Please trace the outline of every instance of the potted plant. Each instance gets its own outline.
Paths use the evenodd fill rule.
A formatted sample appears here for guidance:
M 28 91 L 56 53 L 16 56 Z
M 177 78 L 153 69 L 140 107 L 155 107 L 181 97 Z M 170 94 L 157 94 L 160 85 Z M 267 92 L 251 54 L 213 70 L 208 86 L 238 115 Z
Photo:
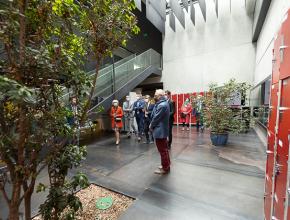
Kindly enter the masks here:
M 231 79 L 221 87 L 216 84 L 209 84 L 209 91 L 204 99 L 205 106 L 204 111 L 204 120 L 205 124 L 210 130 L 210 134 L 211 140 L 213 145 L 218 146 L 222 146 L 227 144 L 228 138 L 229 133 L 240 133 L 245 131 L 249 128 L 249 123 L 251 120 L 250 112 L 249 108 L 243 108 L 242 104 L 242 100 L 245 101 L 246 95 L 250 87 L 250 85 L 246 83 L 238 83 L 235 79 Z

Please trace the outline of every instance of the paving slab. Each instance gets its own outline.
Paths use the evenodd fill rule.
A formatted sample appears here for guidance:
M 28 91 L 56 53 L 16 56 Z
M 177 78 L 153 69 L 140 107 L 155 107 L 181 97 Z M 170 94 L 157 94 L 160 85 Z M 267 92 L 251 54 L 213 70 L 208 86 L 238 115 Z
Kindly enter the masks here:
M 224 147 L 215 147 L 211 145 L 209 132 L 199 133 L 193 128 L 189 131 L 183 131 L 179 128 L 174 128 L 171 156 L 172 165 L 170 174 L 165 176 L 159 176 L 152 173 L 160 163 L 160 156 L 154 144 L 147 144 L 139 143 L 135 137 L 128 139 L 123 135 L 120 146 L 116 146 L 112 135 L 106 136 L 87 144 L 88 155 L 79 168 L 71 171 L 70 176 L 79 171 L 86 173 L 90 181 L 96 184 L 120 193 L 127 195 L 136 199 L 134 203 L 120 219 L 125 220 L 176 220 L 209 219 L 218 220 L 229 219 L 254 220 L 263 219 L 263 202 L 264 174 L 263 170 L 265 159 L 264 146 L 254 131 L 238 135 L 230 135 L 228 145 Z M 33 212 L 37 212 L 39 204 L 45 200 L 46 194 L 35 194 L 33 196 Z M 8 210 L 4 208 L 3 201 L 0 196 L 0 220 Z M 48 181 L 47 174 L 43 171 L 38 181 Z

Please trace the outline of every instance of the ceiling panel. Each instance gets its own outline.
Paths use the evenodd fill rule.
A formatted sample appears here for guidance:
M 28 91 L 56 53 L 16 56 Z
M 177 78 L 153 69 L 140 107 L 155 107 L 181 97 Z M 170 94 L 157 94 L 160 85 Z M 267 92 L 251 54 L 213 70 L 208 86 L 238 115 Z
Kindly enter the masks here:
M 170 6 L 177 19 L 178 19 L 180 23 L 183 27 L 184 29 L 185 27 L 185 18 L 184 13 L 180 5 L 178 0 L 170 0 Z
M 206 4 L 205 0 L 198 0 L 199 5 L 204 19 L 206 22 Z
M 165 34 L 165 21 L 160 15 L 158 11 L 154 8 L 152 4 L 147 4 L 146 7 L 146 16 L 149 21 L 163 34 Z
M 175 22 L 175 17 L 172 11 L 170 11 L 169 16 L 169 25 L 174 32 L 176 31 Z

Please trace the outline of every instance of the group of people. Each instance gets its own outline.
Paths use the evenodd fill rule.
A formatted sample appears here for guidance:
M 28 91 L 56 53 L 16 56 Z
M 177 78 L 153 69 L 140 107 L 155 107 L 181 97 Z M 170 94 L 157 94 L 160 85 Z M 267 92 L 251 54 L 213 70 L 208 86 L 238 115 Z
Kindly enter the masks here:
M 149 95 L 143 96 L 141 94 L 137 94 L 136 102 L 131 102 L 130 96 L 126 96 L 126 100 L 123 103 L 123 107 L 119 106 L 119 100 L 113 100 L 111 109 L 112 125 L 113 130 L 117 131 L 116 144 L 119 144 L 120 141 L 119 136 L 120 131 L 123 129 L 123 125 L 124 123 L 124 130 L 127 131 L 127 137 L 129 138 L 136 133 L 139 143 L 145 135 L 146 140 L 142 143 L 149 144 L 153 144 L 154 140 L 153 135 L 149 128 L 152 118 L 152 113 L 154 108 L 156 104 L 156 101 L 153 96 L 152 99 Z M 169 148 L 171 147 L 172 139 L 172 129 L 174 120 L 175 108 L 175 103 L 170 99 L 171 95 L 170 91 L 165 91 L 165 97 L 169 105 L 170 109 L 170 126 L 169 131 L 170 129 L 169 141 L 168 139 L 169 144 Z M 122 122 L 121 118 L 124 118 L 123 123 Z M 136 120 L 137 128 L 135 126 L 135 122 Z
M 190 124 L 190 120 L 191 116 L 196 118 L 196 128 L 198 132 L 200 128 L 202 132 L 204 130 L 203 121 L 203 114 L 204 104 L 203 99 L 201 95 L 198 95 L 197 97 L 190 99 L 191 98 L 186 98 L 186 99 L 182 106 L 180 110 L 180 120 L 182 124 L 182 131 L 184 131 L 186 126 L 186 130 L 188 131 L 190 130 L 189 126 Z
M 142 139 L 143 135 L 145 135 L 146 139 L 143 143 L 150 144 L 155 142 L 161 157 L 161 166 L 154 172 L 157 174 L 167 174 L 170 170 L 170 159 L 168 150 L 171 150 L 172 138 L 172 129 L 174 120 L 175 108 L 175 103 L 170 99 L 171 95 L 170 91 L 156 90 L 154 97 L 152 99 L 149 95 L 143 96 L 140 94 L 137 95 L 137 99 L 134 103 L 130 103 L 130 97 L 127 96 L 122 108 L 119 104 L 119 100 L 113 100 L 110 114 L 112 119 L 112 127 L 115 132 L 116 138 L 116 145 L 119 145 L 120 141 L 120 132 L 123 126 L 122 117 L 124 117 L 125 129 L 128 131 L 127 136 L 130 138 L 133 132 L 137 134 L 139 143 Z M 137 123 L 137 130 L 134 125 L 134 116 Z
M 169 150 L 171 149 L 172 139 L 172 130 L 174 121 L 175 109 L 175 103 L 171 99 L 171 91 L 156 90 L 154 97 L 152 99 L 149 95 L 143 96 L 137 93 L 137 100 L 132 103 L 128 95 L 122 107 L 121 107 L 118 100 L 113 100 L 111 109 L 112 127 L 115 132 L 116 138 L 116 145 L 119 145 L 120 141 L 120 132 L 123 127 L 123 120 L 124 118 L 125 129 L 129 138 L 136 133 L 139 143 L 144 135 L 146 139 L 143 143 L 150 144 L 155 142 L 161 157 L 161 166 L 154 172 L 158 174 L 167 174 L 170 170 L 170 163 Z M 197 132 L 200 127 L 203 132 L 202 110 L 204 106 L 203 101 L 201 96 L 198 96 L 193 99 L 187 98 L 180 109 L 180 116 L 182 124 L 182 130 L 190 130 L 189 127 L 191 115 L 196 117 Z M 136 120 L 137 126 L 136 130 L 134 120 Z

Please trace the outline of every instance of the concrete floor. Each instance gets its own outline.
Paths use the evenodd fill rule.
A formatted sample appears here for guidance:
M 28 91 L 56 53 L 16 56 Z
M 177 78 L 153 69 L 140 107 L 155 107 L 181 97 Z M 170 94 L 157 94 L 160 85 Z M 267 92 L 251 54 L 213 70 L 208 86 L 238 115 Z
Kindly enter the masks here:
M 265 147 L 259 139 L 254 131 L 240 135 L 230 135 L 228 147 L 214 147 L 210 144 L 209 133 L 197 133 L 194 128 L 189 132 L 174 128 L 173 143 L 171 152 L 172 164 L 170 175 L 159 176 L 152 173 L 160 163 L 160 158 L 155 145 L 138 144 L 134 138 L 130 139 L 123 138 L 119 147 L 115 145 L 113 137 L 105 137 L 88 146 L 88 154 L 87 158 L 78 170 L 86 173 L 92 182 L 137 199 L 134 203 L 120 219 L 125 220 L 166 220 L 209 219 L 218 220 L 222 219 L 257 220 L 263 219 L 263 195 L 264 185 Z M 38 205 L 44 200 L 46 194 L 36 194 L 33 199 L 34 206 L 33 210 L 36 214 Z M 0 197 L 1 214 L 6 212 Z M 44 173 L 41 181 L 46 181 Z

